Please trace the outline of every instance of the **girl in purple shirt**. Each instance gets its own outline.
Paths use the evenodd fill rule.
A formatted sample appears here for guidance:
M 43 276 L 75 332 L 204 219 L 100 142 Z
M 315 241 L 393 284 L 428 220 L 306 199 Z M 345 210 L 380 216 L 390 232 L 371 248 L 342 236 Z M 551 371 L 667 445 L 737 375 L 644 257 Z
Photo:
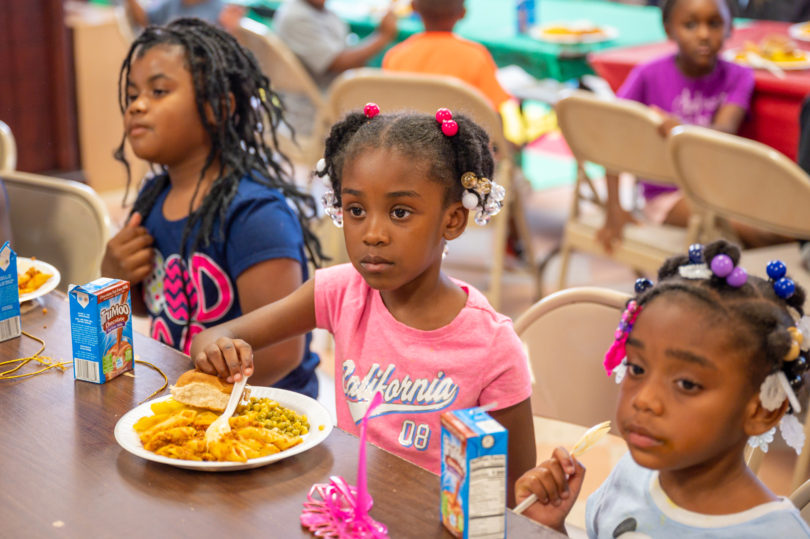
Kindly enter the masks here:
M 751 69 L 717 58 L 731 27 L 730 13 L 724 0 L 668 0 L 662 4 L 662 19 L 667 36 L 678 45 L 677 53 L 651 61 L 635 68 L 617 93 L 618 97 L 637 101 L 649 106 L 662 115 L 660 134 L 665 137 L 677 125 L 690 124 L 708 127 L 732 134 L 736 133 L 746 114 L 754 87 L 754 79 Z M 686 227 L 691 211 L 689 204 L 675 187 L 641 181 L 641 189 L 645 200 L 644 213 L 648 221 Z M 597 235 L 609 253 L 615 241 L 620 241 L 624 224 L 635 221 L 632 215 L 620 206 L 618 195 L 618 174 L 607 173 L 608 206 L 605 224 Z M 754 232 L 734 225 L 746 244 L 765 241 Z

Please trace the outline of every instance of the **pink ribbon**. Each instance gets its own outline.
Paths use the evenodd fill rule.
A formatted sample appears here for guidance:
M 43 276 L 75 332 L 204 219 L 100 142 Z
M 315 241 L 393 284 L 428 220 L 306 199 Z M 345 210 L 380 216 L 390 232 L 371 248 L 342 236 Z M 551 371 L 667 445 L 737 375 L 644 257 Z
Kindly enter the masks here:
M 627 308 L 622 315 L 622 319 L 615 333 L 615 339 L 606 353 L 603 364 L 608 376 L 612 375 L 614 369 L 620 365 L 626 356 L 626 342 L 633 325 L 641 311 L 641 307 L 634 300 L 629 303 Z
M 333 539 L 388 539 L 387 529 L 385 525 L 374 520 L 367 514 L 359 514 L 357 504 L 357 489 L 346 482 L 342 477 L 332 476 L 328 484 L 315 484 L 311 489 L 304 504 L 304 510 L 300 517 L 301 524 L 309 529 L 315 536 Z
M 366 488 L 366 463 L 365 458 L 366 424 L 371 413 L 382 401 L 382 393 L 375 393 L 362 420 L 358 469 L 358 487 L 350 486 L 343 477 L 332 476 L 328 484 L 316 484 L 310 489 L 300 517 L 301 524 L 309 529 L 315 536 L 333 539 L 388 539 L 387 527 L 371 518 L 368 513 L 374 503 Z

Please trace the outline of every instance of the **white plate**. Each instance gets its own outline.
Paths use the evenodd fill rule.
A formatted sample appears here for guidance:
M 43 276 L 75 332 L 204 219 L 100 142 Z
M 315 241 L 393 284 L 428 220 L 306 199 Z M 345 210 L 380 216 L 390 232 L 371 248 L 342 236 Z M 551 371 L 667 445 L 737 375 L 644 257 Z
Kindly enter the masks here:
M 45 274 L 49 274 L 52 276 L 37 289 L 32 292 L 24 294 L 20 294 L 19 299 L 20 303 L 26 302 L 49 293 L 56 288 L 60 281 L 61 276 L 59 270 L 50 264 L 42 261 L 23 257 L 17 257 L 17 266 L 18 276 L 24 273 L 32 266 Z
M 789 27 L 789 35 L 794 39 L 802 41 L 810 41 L 810 22 L 804 22 L 800 23 L 794 24 Z
M 251 397 L 273 399 L 281 405 L 307 417 L 310 425 L 310 431 L 302 436 L 303 442 L 282 452 L 241 462 L 212 462 L 175 459 L 162 456 L 144 449 L 133 426 L 140 418 L 154 414 L 150 407 L 152 403 L 168 400 L 171 396 L 160 397 L 144 403 L 126 413 L 117 423 L 114 430 L 115 439 L 123 449 L 144 459 L 186 469 L 214 472 L 250 469 L 263 466 L 303 452 L 321 443 L 329 434 L 333 428 L 329 413 L 323 405 L 309 397 L 292 391 L 267 387 L 248 386 L 251 390 Z
M 580 21 L 576 22 L 553 22 L 535 26 L 530 29 L 530 35 L 536 39 L 548 42 L 562 44 L 583 44 L 598 43 L 614 39 L 619 35 L 618 30 L 614 27 L 598 25 L 585 21 Z M 573 30 L 578 30 L 594 28 L 598 28 L 602 32 L 577 35 L 578 34 L 553 34 L 547 33 L 548 28 L 564 27 Z
M 779 62 L 773 61 L 772 63 L 779 67 L 781 69 L 786 71 L 795 70 L 805 70 L 810 68 L 810 54 L 808 51 L 804 51 L 805 59 L 801 61 Z M 725 60 L 748 66 L 757 69 L 762 69 L 760 66 L 751 66 L 744 60 L 736 58 L 739 49 L 726 49 L 721 54 L 722 58 Z

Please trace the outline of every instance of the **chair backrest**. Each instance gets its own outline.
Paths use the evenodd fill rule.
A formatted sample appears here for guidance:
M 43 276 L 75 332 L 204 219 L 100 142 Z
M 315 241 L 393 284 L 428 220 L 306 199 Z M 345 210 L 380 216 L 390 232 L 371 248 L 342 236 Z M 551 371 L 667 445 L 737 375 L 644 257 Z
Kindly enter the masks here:
M 312 166 L 322 155 L 323 134 L 328 127 L 329 119 L 326 99 L 312 77 L 298 57 L 266 25 L 248 18 L 243 18 L 234 32 L 236 39 L 255 56 L 263 73 L 270 79 L 272 88 L 282 94 L 282 100 L 286 100 L 290 107 L 290 120 L 296 130 L 294 142 L 287 132 L 278 132 L 280 150 L 293 160 Z M 303 106 L 303 111 L 297 113 Z
M 316 105 L 325 104 L 325 100 L 313 78 L 298 58 L 272 31 L 269 27 L 257 21 L 245 17 L 234 31 L 234 35 L 239 42 L 254 54 L 262 70 L 270 79 L 274 89 L 306 94 Z
M 604 354 L 614 339 L 614 333 L 626 303 L 631 298 L 626 294 L 609 289 L 594 287 L 568 288 L 547 296 L 536 303 L 514 322 L 515 330 L 527 347 L 533 377 L 532 414 L 587 426 L 614 418 L 618 387 L 614 380 L 606 376 L 602 364 Z
M 377 103 L 383 112 L 389 112 L 397 110 L 410 110 L 424 113 L 433 114 L 442 107 L 468 115 L 487 131 L 500 159 L 511 156 L 511 147 L 506 143 L 500 116 L 485 96 L 476 88 L 456 78 L 450 76 L 387 71 L 374 68 L 363 68 L 346 71 L 331 84 L 328 98 L 331 115 L 334 120 L 340 119 L 345 113 L 361 108 L 370 101 Z
M 61 273 L 59 289 L 65 292 L 69 284 L 83 284 L 100 276 L 100 265 L 109 233 L 109 214 L 102 200 L 90 187 L 75 181 L 15 171 L 0 172 L 0 176 L 8 193 L 14 250 L 21 256 L 38 258 L 55 266 Z
M 0 171 L 13 170 L 16 168 L 17 154 L 15 139 L 8 125 L 1 121 L 0 122 Z
M 591 92 L 576 90 L 565 95 L 555 106 L 558 124 L 575 158 L 579 161 L 588 161 L 602 166 L 611 171 L 632 173 L 638 177 L 673 184 L 678 182 L 668 156 L 666 140 L 658 131 L 661 118 L 649 108 L 635 101 L 597 95 Z
M 796 506 L 806 523 L 810 524 L 810 480 L 807 480 L 797 488 L 793 492 L 789 497 L 791 502 Z
M 777 151 L 763 144 L 733 135 L 695 126 L 680 126 L 670 135 L 669 150 L 675 170 L 684 192 L 699 209 L 771 232 L 795 238 L 810 239 L 810 218 L 807 213 L 810 206 L 810 177 L 795 163 Z

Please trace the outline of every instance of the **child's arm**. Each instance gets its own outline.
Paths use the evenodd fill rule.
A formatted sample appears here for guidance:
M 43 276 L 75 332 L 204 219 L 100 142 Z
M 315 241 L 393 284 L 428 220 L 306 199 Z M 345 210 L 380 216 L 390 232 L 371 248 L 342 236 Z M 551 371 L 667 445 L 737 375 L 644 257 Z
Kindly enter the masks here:
M 284 298 L 302 285 L 302 270 L 299 261 L 287 258 L 276 258 L 257 263 L 241 273 L 236 280 L 236 285 L 242 312 L 247 313 Z M 253 385 L 272 385 L 280 380 L 299 365 L 303 357 L 306 338 L 302 335 L 297 337 L 285 340 L 277 344 L 254 350 L 254 362 Z
M 621 240 L 623 233 L 623 227 L 628 223 L 634 223 L 638 221 L 630 213 L 621 206 L 619 195 L 619 177 L 616 173 L 606 172 L 607 195 L 605 212 L 606 216 L 604 225 L 597 233 L 597 240 L 601 242 L 604 248 L 607 253 L 612 253 L 614 243 Z
M 223 324 L 206 329 L 193 338 L 190 354 L 199 370 L 225 378 L 229 383 L 238 380 L 242 372 L 249 377 L 254 371 L 253 349 L 259 349 L 305 333 L 314 329 L 316 324 L 314 298 L 314 279 L 310 279 L 294 292 L 279 300 L 252 311 Z M 297 358 L 285 357 L 265 357 L 261 355 L 259 360 L 272 362 L 271 369 L 288 372 L 300 362 L 300 354 Z
M 745 117 L 746 109 L 736 104 L 728 103 L 721 106 L 716 112 L 712 123 L 709 127 L 719 131 L 731 134 L 736 134 L 741 124 Z M 659 131 L 662 136 L 666 137 L 674 127 L 681 125 L 681 121 L 676 117 L 654 105 L 650 107 L 662 117 L 662 121 L 659 127 Z
M 328 67 L 328 71 L 334 73 L 341 73 L 349 69 L 365 66 L 367 62 L 379 53 L 392 41 L 396 38 L 398 32 L 396 15 L 390 8 L 380 21 L 375 32 L 353 47 L 348 47 L 338 54 Z
M 525 473 L 518 480 L 515 487 L 515 496 L 518 504 L 534 493 L 537 497 L 537 501 L 528 507 L 523 514 L 545 525 L 565 534 L 565 520 L 580 492 L 586 469 L 562 447 L 558 447 L 554 451 L 551 458 Z
M 141 226 L 142 217 L 138 212 L 134 212 L 130 217 L 124 228 L 108 241 L 102 261 L 101 268 L 102 277 L 117 278 L 129 281 L 132 288 L 132 307 L 135 314 L 140 315 L 146 315 L 146 309 L 143 303 L 139 285 L 152 271 L 154 253 L 152 247 L 154 240 L 145 227 Z
M 508 462 L 507 485 L 507 504 L 510 508 L 515 506 L 514 491 L 514 485 L 519 477 L 536 464 L 536 450 L 530 399 L 525 400 L 508 408 L 489 412 L 492 417 L 508 430 Z
M 711 127 L 716 130 L 731 134 L 736 134 L 745 117 L 746 112 L 744 108 L 735 104 L 728 103 L 721 106 L 716 113 Z

